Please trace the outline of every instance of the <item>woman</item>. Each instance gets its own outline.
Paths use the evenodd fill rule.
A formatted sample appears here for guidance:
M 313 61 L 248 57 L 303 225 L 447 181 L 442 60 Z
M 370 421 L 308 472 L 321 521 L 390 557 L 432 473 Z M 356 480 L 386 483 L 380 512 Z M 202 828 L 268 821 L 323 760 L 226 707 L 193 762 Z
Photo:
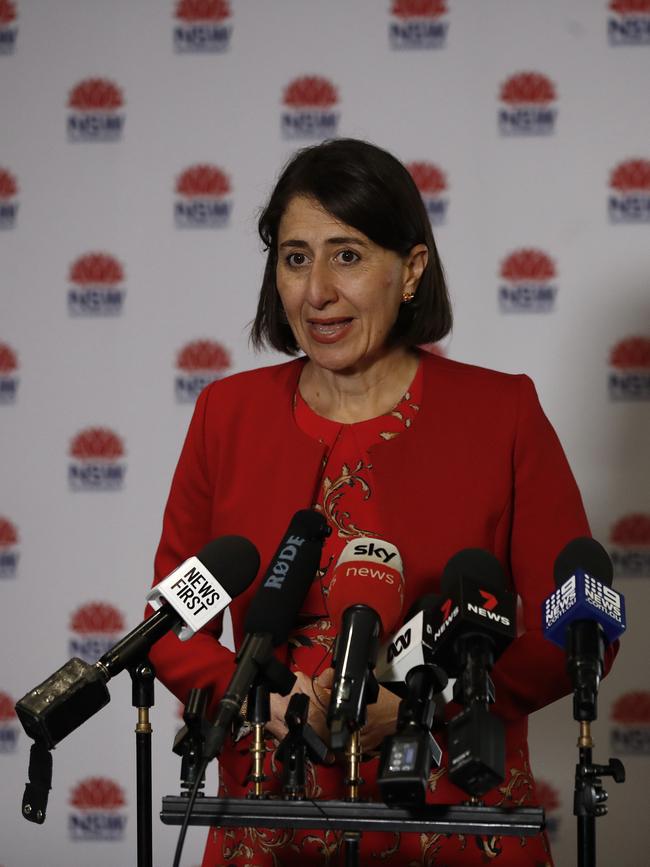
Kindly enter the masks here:
M 323 736 L 331 675 L 331 649 L 335 635 L 328 615 L 327 594 L 333 565 L 345 543 L 358 536 L 377 536 L 396 544 L 403 556 L 405 580 L 404 612 L 424 593 L 437 591 L 445 562 L 467 546 L 488 549 L 499 559 L 522 601 L 525 629 L 494 667 L 495 711 L 505 721 L 507 778 L 484 798 L 487 804 L 534 805 L 535 789 L 528 763 L 526 715 L 569 691 L 563 654 L 541 636 L 541 602 L 553 590 L 552 567 L 555 556 L 570 539 L 589 533 L 580 495 L 554 431 L 543 414 L 530 380 L 457 363 L 420 351 L 417 346 L 441 340 L 451 327 L 450 304 L 429 221 L 417 188 L 405 168 L 393 156 L 363 141 L 335 140 L 299 152 L 285 168 L 260 219 L 258 230 L 269 251 L 252 338 L 300 359 L 230 377 L 208 387 L 199 398 L 172 484 L 156 561 L 157 580 L 213 537 L 236 532 L 256 542 L 264 569 L 295 510 L 312 506 L 322 510 L 333 530 L 284 657 L 298 677 L 294 690 L 310 695 L 310 722 Z M 481 864 L 494 859 L 497 865 L 551 864 L 545 836 L 527 839 L 369 833 L 362 836 L 362 864 L 378 859 L 386 865 Z M 340 836 L 333 832 L 266 831 L 241 828 L 210 831 L 203 865 L 341 864 Z M 151 655 L 159 676 L 184 702 L 191 687 L 212 685 L 214 709 L 234 669 L 232 652 L 219 645 L 219 626 L 183 646 L 171 635 L 156 645 Z M 246 736 L 223 751 L 220 762 L 220 795 L 241 796 L 250 766 Z M 398 700 L 383 688 L 376 704 L 370 706 L 361 744 L 368 754 L 394 729 Z M 281 791 L 274 749 L 285 731 L 283 719 L 288 699 L 273 695 L 266 770 L 269 791 Z M 309 769 L 311 798 L 342 798 L 344 770 L 336 764 Z M 430 775 L 428 799 L 440 803 L 460 803 L 467 796 L 448 781 L 444 763 Z M 235 642 L 241 643 L 243 619 L 257 584 L 231 604 Z M 362 797 L 378 799 L 375 781 L 377 759 L 362 764 Z

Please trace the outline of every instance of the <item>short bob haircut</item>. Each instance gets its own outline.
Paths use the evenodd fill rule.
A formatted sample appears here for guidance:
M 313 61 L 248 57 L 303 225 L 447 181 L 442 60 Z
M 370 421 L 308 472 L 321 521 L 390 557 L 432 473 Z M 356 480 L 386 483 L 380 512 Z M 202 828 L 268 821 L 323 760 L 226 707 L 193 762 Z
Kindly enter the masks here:
M 439 341 L 450 331 L 452 323 L 451 304 L 428 216 L 418 189 L 407 169 L 391 154 L 365 141 L 353 139 L 335 139 L 298 151 L 285 167 L 259 220 L 258 232 L 268 252 L 256 315 L 251 328 L 251 342 L 257 350 L 266 344 L 292 356 L 300 351 L 286 318 L 277 289 L 276 278 L 278 232 L 281 219 L 291 200 L 297 196 L 310 197 L 340 221 L 360 231 L 376 244 L 405 257 L 415 245 L 425 244 L 430 254 L 413 301 L 402 304 L 391 335 L 392 342 L 410 347 Z

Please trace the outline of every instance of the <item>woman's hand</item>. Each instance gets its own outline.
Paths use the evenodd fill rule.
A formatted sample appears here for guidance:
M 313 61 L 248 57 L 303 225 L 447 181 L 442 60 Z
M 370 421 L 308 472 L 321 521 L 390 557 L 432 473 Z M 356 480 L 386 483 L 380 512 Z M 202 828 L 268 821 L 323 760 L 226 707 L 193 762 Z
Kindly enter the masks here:
M 327 709 L 329 704 L 330 689 L 321 685 L 318 677 L 312 685 L 312 678 L 300 671 L 295 671 L 296 681 L 290 694 L 286 696 L 281 696 L 273 692 L 270 697 L 270 719 L 266 726 L 267 732 L 279 740 L 284 738 L 288 730 L 284 719 L 289 702 L 293 693 L 306 694 L 309 698 L 308 722 L 317 734 L 325 743 L 329 744 L 329 734 L 326 722 Z
M 361 732 L 361 748 L 364 753 L 378 749 L 385 737 L 395 733 L 400 699 L 386 688 L 380 686 L 377 702 L 367 705 L 367 721 Z M 328 668 L 316 680 L 316 686 L 320 689 L 327 691 L 329 703 L 329 696 L 334 679 L 334 669 Z M 329 743 L 329 732 L 325 741 Z

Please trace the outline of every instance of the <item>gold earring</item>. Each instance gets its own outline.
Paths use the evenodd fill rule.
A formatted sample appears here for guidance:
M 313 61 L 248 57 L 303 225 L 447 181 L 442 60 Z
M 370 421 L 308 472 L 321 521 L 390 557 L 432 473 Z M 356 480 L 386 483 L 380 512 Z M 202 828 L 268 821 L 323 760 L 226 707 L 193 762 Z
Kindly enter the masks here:
M 402 296 L 402 302 L 405 303 L 409 303 L 413 300 L 414 296 L 414 292 L 405 291 Z

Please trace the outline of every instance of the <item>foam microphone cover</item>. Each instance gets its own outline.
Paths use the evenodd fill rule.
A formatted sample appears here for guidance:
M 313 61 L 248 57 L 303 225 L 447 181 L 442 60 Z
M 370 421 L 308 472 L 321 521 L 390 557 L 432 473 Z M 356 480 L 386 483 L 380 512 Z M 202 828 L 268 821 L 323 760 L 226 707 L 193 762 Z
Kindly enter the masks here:
M 259 569 L 260 561 L 259 554 L 254 544 L 246 538 L 238 535 L 230 535 L 215 539 L 206 544 L 196 555 L 206 568 L 221 584 L 232 599 L 242 593 L 252 582 Z
M 330 530 L 323 515 L 313 510 L 302 510 L 295 513 L 284 536 L 250 605 L 244 623 L 244 629 L 247 634 L 262 633 L 270 634 L 276 647 L 286 642 L 320 564 L 323 543 Z
M 496 557 L 484 549 L 476 548 L 468 548 L 462 550 L 450 558 L 445 567 L 441 580 L 441 594 L 446 595 L 452 595 L 455 589 L 463 578 L 479 581 L 484 589 L 497 594 L 506 590 L 506 579 L 502 568 Z
M 395 546 L 383 540 L 360 537 L 349 542 L 344 548 L 334 569 L 327 600 L 329 614 L 336 631 L 340 632 L 343 614 L 348 607 L 360 604 L 373 609 L 381 620 L 380 640 L 394 631 L 401 618 L 404 596 L 404 585 L 402 561 L 399 552 Z
M 608 553 L 600 543 L 589 537 L 579 537 L 569 542 L 557 556 L 554 566 L 554 578 L 556 587 L 559 587 L 578 570 L 586 573 L 603 584 L 611 587 L 613 579 L 613 566 Z

